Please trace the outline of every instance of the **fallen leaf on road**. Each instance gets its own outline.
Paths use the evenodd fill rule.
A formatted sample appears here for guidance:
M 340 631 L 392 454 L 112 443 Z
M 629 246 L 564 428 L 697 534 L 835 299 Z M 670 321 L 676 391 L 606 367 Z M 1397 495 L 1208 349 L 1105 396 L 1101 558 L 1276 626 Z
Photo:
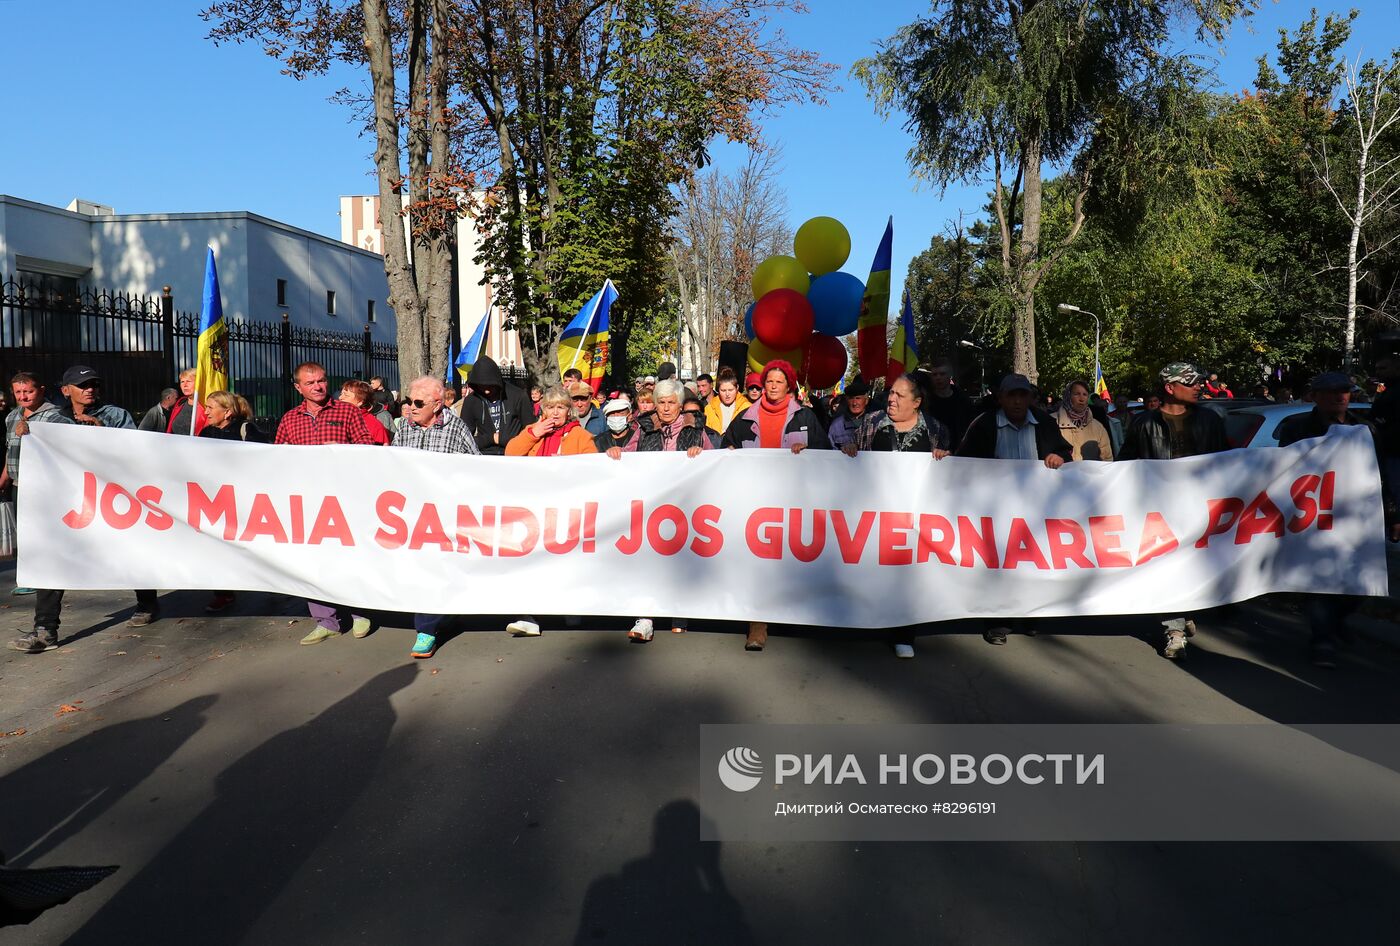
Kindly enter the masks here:
M 505 662 L 503 657 L 499 657 L 495 659 L 497 663 L 501 663 Z
M 67 714 L 81 711 L 81 708 L 75 705 L 69 704 L 63 704 L 55 714 L 55 716 L 61 716 Z
M 25 734 L 27 730 L 22 728 L 16 730 L 7 732 L 2 735 L 8 737 L 12 737 L 21 736 Z
M 431 675 L 435 675 L 439 673 L 439 669 L 434 669 L 430 671 Z
M 120 656 L 127 655 L 127 651 L 118 651 L 116 652 L 112 652 L 107 655 L 109 656 Z

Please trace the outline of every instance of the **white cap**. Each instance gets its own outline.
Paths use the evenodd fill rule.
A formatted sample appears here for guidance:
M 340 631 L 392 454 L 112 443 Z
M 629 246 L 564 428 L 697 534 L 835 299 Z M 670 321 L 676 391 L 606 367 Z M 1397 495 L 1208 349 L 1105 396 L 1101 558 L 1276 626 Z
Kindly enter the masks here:
M 620 411 L 631 411 L 631 404 L 625 398 L 616 398 L 609 401 L 604 405 L 602 413 L 605 415 Z
M 647 376 L 643 378 L 643 382 L 646 383 L 655 384 L 656 380 L 655 376 Z

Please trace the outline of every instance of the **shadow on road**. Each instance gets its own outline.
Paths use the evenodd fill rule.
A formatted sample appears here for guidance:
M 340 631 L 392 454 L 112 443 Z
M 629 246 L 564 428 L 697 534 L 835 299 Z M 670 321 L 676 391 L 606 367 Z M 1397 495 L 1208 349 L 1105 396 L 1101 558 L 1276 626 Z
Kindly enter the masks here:
M 107 726 L 50 752 L 0 780 L 0 841 L 12 867 L 27 867 L 93 823 L 158 768 L 205 724 L 205 713 L 219 698 L 213 694 L 188 700 L 173 709 L 153 716 Z
M 652 850 L 644 857 L 625 863 L 618 872 L 598 878 L 588 888 L 575 941 L 576 946 L 599 943 L 630 944 L 648 942 L 743 945 L 756 942 L 744 918 L 742 907 L 727 889 L 719 865 L 719 844 L 700 842 L 701 812 L 690 800 L 676 800 L 663 807 L 655 817 Z
M 85 924 L 69 942 L 106 944 L 148 942 L 228 944 L 242 942 L 248 930 L 371 781 L 396 719 L 389 698 L 415 681 L 417 667 L 404 665 L 385 671 L 302 726 L 277 735 L 238 760 L 217 777 L 215 800 Z

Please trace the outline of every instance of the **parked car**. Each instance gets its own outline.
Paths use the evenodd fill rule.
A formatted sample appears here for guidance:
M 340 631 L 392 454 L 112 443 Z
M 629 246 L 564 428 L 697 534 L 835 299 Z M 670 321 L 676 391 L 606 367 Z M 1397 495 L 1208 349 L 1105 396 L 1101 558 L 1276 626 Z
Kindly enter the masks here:
M 1313 405 L 1306 403 L 1289 403 L 1246 407 L 1230 411 L 1224 416 L 1227 441 L 1231 447 L 1277 447 L 1279 431 L 1284 419 L 1311 410 Z M 1371 405 L 1367 403 L 1350 404 L 1350 409 L 1357 412 L 1368 411 Z

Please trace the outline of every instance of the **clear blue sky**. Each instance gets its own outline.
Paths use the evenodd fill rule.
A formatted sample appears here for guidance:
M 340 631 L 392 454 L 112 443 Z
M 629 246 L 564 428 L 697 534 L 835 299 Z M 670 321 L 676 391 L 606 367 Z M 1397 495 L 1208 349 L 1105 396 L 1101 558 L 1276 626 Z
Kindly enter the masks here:
M 203 38 L 208 28 L 197 15 L 201 0 L 143 0 L 135 4 L 93 0 L 0 0 L 0 35 L 7 36 L 5 69 L 10 133 L 0 155 L 0 192 L 61 206 L 76 196 L 112 205 L 120 212 L 248 210 L 338 238 L 338 195 L 373 192 L 369 142 L 326 97 L 340 86 L 364 81 L 354 74 L 295 82 L 280 75 L 275 62 L 253 47 L 215 47 Z M 845 269 L 865 277 L 887 215 L 895 215 L 895 287 L 901 286 L 907 262 L 963 210 L 973 219 L 983 201 L 984 186 L 958 187 L 943 194 L 913 182 L 904 157 L 910 142 L 898 117 L 882 122 L 848 72 L 851 62 L 873 51 L 874 44 L 928 9 L 923 3 L 888 0 L 808 0 L 811 13 L 782 20 L 790 39 L 838 65 L 841 89 L 826 106 L 790 106 L 766 121 L 765 133 L 784 147 L 786 188 L 794 227 L 815 214 L 835 215 L 852 231 L 853 251 Z M 1265 4 L 1257 17 L 1235 25 L 1223 51 L 1182 45 L 1217 61 L 1221 90 L 1237 91 L 1251 84 L 1257 55 L 1273 51 L 1278 27 L 1295 28 L 1312 4 L 1287 0 Z M 1365 0 L 1348 52 L 1381 55 L 1400 40 L 1400 0 Z M 716 146 L 712 152 L 721 168 L 738 163 L 736 149 Z

